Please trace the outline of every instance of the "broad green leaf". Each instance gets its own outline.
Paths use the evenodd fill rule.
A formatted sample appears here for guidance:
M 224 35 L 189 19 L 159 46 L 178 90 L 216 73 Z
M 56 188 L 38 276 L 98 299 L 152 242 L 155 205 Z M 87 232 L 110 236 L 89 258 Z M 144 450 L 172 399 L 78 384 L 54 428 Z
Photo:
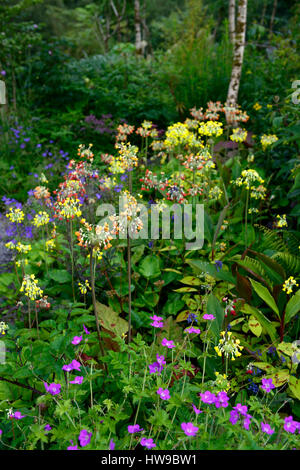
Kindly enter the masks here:
M 249 328 L 258 338 L 261 334 L 262 332 L 262 327 L 258 320 L 252 315 L 249 317 L 248 324 Z
M 300 288 L 289 300 L 286 307 L 285 314 L 285 323 L 288 323 L 300 310 Z
M 279 370 L 279 371 L 266 376 L 269 380 L 270 378 L 272 379 L 272 383 L 274 384 L 276 388 L 281 386 L 288 382 L 290 377 L 290 373 L 288 369 L 282 369 L 284 370 Z
M 193 286 L 198 285 L 198 286 L 202 284 L 202 281 L 198 278 L 194 276 L 187 276 L 182 279 L 179 280 L 181 283 Z
M 128 322 L 122 318 L 113 310 L 109 307 L 97 301 L 96 306 L 98 316 L 101 327 L 102 326 L 109 331 L 113 332 L 115 334 L 120 337 L 123 334 L 127 333 L 128 329 Z
M 159 258 L 156 256 L 152 255 L 148 255 L 143 259 L 139 265 L 139 271 L 144 277 L 149 278 L 153 278 L 157 277 L 161 274 Z
M 220 301 L 212 294 L 211 293 L 208 297 L 207 306 L 207 314 L 213 314 L 216 319 L 212 321 L 211 328 L 212 332 L 217 336 L 218 336 L 223 326 L 224 316 L 224 310 L 221 305 Z
M 258 309 L 247 304 L 245 304 L 241 310 L 245 313 L 253 315 L 259 322 L 268 334 L 273 342 L 277 342 L 277 337 L 276 330 L 274 326 L 271 321 L 266 318 Z
M 48 276 L 56 282 L 61 283 L 59 284 L 67 283 L 71 282 L 72 278 L 70 274 L 65 270 L 50 270 Z
M 254 289 L 260 298 L 266 302 L 269 306 L 277 315 L 280 319 L 279 311 L 274 299 L 267 288 L 262 285 L 254 280 L 250 278 L 250 281 Z

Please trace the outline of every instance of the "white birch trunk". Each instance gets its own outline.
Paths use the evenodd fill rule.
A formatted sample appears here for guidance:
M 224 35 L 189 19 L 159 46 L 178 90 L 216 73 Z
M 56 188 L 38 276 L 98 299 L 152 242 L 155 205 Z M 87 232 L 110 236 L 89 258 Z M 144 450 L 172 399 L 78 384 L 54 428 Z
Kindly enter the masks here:
M 242 69 L 244 53 L 245 45 L 246 29 L 247 17 L 247 0 L 239 0 L 238 7 L 237 21 L 236 23 L 235 36 L 234 51 L 233 64 L 230 83 L 229 86 L 227 98 L 227 104 L 231 106 L 235 106 L 237 104 L 238 94 L 240 83 Z
M 134 2 L 135 14 L 135 45 L 137 54 L 142 54 L 143 52 L 142 34 L 141 23 L 140 8 L 140 4 L 139 0 L 135 0 Z
M 229 0 L 229 33 L 230 41 L 231 41 L 233 45 L 235 41 L 235 0 Z

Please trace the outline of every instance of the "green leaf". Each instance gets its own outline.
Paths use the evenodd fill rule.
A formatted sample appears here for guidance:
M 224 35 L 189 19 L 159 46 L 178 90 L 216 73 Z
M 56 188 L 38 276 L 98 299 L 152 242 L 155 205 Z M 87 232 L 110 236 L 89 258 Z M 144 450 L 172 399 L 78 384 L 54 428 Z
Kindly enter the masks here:
M 49 277 L 55 281 L 56 282 L 61 283 L 59 284 L 67 283 L 71 282 L 72 278 L 70 274 L 65 270 L 53 270 L 49 271 Z
M 100 303 L 97 300 L 96 307 L 98 316 L 101 327 L 102 326 L 109 331 L 113 332 L 115 334 L 120 337 L 123 334 L 127 333 L 128 329 L 128 322 L 122 318 L 114 311 L 109 307 L 105 305 Z
M 248 324 L 249 328 L 258 338 L 261 334 L 262 332 L 262 327 L 258 320 L 252 315 L 249 317 Z
M 274 326 L 271 322 L 271 321 L 266 318 L 258 309 L 247 304 L 245 304 L 241 310 L 243 312 L 248 314 L 252 314 L 259 322 L 266 331 L 274 343 L 278 341 L 277 340 L 276 330 Z
M 187 276 L 182 279 L 179 280 L 181 283 L 193 286 L 197 285 L 198 286 L 202 284 L 201 280 L 198 278 L 194 276 Z
M 299 312 L 300 308 L 300 288 L 289 300 L 286 307 L 285 314 L 285 323 L 287 323 Z
M 269 306 L 277 315 L 280 319 L 280 316 L 279 311 L 274 299 L 267 288 L 262 285 L 256 281 L 250 278 L 250 281 L 254 289 L 260 298 L 266 302 Z
M 217 336 L 218 336 L 222 328 L 224 319 L 224 310 L 221 305 L 218 299 L 212 294 L 211 293 L 208 297 L 207 306 L 207 314 L 211 314 L 215 316 L 217 318 L 216 319 L 212 321 L 211 329 L 213 333 Z
M 144 277 L 149 278 L 153 278 L 157 277 L 161 275 L 160 264 L 159 259 L 157 256 L 151 255 L 147 255 L 142 261 L 139 266 L 139 271 Z

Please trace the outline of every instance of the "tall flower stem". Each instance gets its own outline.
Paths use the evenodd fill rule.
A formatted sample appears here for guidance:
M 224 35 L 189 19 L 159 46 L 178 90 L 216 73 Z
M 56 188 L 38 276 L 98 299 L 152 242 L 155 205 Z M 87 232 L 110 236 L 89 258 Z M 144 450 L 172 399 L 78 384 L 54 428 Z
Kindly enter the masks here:
M 39 329 L 38 316 L 37 307 L 35 302 L 35 316 L 36 322 L 37 334 L 38 340 L 39 338 Z
M 128 280 L 128 344 L 130 344 L 131 340 L 131 310 L 132 306 L 131 289 L 131 247 L 129 230 L 127 227 L 127 258 L 128 270 L 127 274 Z M 132 193 L 132 171 L 129 171 L 129 192 Z
M 128 272 L 128 344 L 130 344 L 131 340 L 131 301 L 132 303 L 131 294 L 131 247 L 129 234 L 127 234 L 127 252 Z
M 92 296 L 93 308 L 95 317 L 97 332 L 100 351 L 102 356 L 104 356 L 104 351 L 102 341 L 100 328 L 98 316 L 97 311 L 96 301 L 95 290 L 95 279 L 94 268 L 93 263 L 94 265 L 93 258 L 93 253 L 94 249 L 92 248 L 91 247 L 90 254 L 90 267 L 91 287 Z M 107 366 L 105 363 L 105 369 L 107 373 Z
M 73 300 L 75 303 L 75 297 L 74 278 L 74 259 L 73 240 L 73 230 L 72 221 L 70 220 L 69 228 L 70 230 L 70 243 L 71 261 L 72 280 L 72 286 Z
M 251 192 L 247 189 L 246 205 L 245 208 L 245 248 L 247 248 L 248 240 L 248 232 L 247 234 L 248 226 L 248 215 L 249 197 L 249 192 Z

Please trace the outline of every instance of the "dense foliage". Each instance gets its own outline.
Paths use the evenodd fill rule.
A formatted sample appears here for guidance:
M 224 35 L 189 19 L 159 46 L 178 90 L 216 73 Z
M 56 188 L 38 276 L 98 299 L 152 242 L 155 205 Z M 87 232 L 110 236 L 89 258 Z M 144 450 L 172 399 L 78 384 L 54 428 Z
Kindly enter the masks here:
M 134 10 L 131 4 L 113 3 L 120 15 L 113 14 L 110 2 L 24 0 L 17 2 L 4 1 L 0 7 L 0 72 L 7 89 L 8 101 L 1 109 L 0 320 L 0 449 L 78 450 L 83 449 L 225 450 L 299 449 L 300 413 L 300 288 L 300 225 L 299 94 L 294 86 L 299 68 L 299 4 L 278 1 L 276 17 L 272 19 L 273 2 L 266 0 L 263 16 L 255 0 L 249 7 L 246 51 L 238 107 L 225 103 L 232 64 L 232 47 L 228 38 L 227 8 L 219 0 L 146 2 L 143 11 L 145 50 L 137 55 L 134 43 Z

